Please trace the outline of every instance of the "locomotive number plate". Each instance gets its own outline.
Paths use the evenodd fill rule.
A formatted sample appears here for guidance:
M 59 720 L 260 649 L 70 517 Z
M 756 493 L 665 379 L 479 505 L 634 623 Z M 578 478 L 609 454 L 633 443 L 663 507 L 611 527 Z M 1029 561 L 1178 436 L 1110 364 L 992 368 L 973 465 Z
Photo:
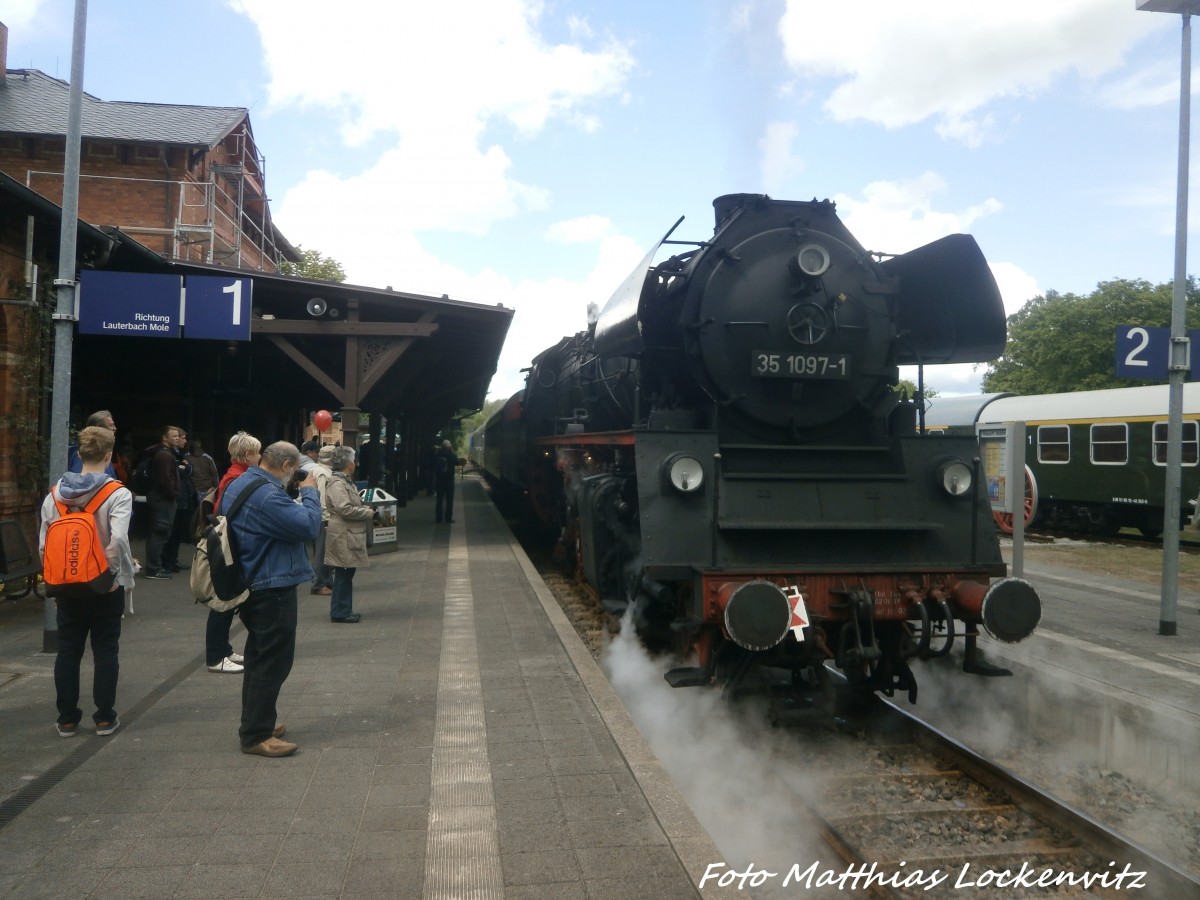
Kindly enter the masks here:
M 834 379 L 845 379 L 850 377 L 850 357 L 846 354 L 778 353 L 762 351 L 752 351 L 752 375 L 764 377 Z

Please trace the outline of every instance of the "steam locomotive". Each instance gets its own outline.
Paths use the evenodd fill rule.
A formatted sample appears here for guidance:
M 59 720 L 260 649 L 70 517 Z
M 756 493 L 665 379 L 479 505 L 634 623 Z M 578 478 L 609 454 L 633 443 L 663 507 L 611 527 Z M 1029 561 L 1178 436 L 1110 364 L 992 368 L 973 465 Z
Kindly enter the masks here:
M 1000 641 L 1015 642 L 1032 633 L 1040 618 L 1040 599 L 1028 582 L 1006 577 L 973 436 L 929 435 L 922 425 L 922 399 L 897 393 L 898 366 L 986 361 L 1002 352 L 1007 332 L 998 288 L 973 237 L 955 234 L 900 256 L 866 252 L 839 219 L 832 201 L 779 201 L 763 195 L 733 194 L 715 199 L 715 234 L 701 243 L 670 240 L 673 226 L 600 310 L 590 309 L 588 329 L 545 350 L 534 359 L 524 388 L 472 435 L 472 455 L 494 485 L 498 501 L 520 504 L 534 521 L 550 529 L 576 569 L 612 612 L 629 612 L 645 643 L 674 651 L 679 664 L 665 673 L 670 685 L 782 690 L 812 706 L 833 703 L 830 662 L 841 672 L 840 690 L 918 695 L 910 660 L 946 655 L 962 635 L 964 671 L 987 675 L 1011 674 L 984 661 L 977 645 L 980 626 Z M 654 263 L 663 245 L 688 248 Z

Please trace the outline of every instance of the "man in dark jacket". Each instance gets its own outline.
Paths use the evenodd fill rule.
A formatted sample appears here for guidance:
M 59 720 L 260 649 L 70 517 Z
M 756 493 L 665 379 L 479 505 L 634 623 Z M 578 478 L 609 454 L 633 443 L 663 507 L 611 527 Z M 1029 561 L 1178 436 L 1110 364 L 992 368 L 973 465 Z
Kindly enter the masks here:
M 164 552 L 172 536 L 181 486 L 175 451 L 176 446 L 180 444 L 181 430 L 176 426 L 166 426 L 159 444 L 146 449 L 142 454 L 152 454 L 150 467 L 151 485 L 147 495 L 147 505 L 150 516 L 150 532 L 146 542 L 147 569 L 142 573 L 145 578 L 158 579 L 167 579 L 172 576 L 166 564 L 172 561 Z M 177 543 L 173 552 L 177 553 Z
M 251 495 L 228 523 L 237 545 L 241 566 L 251 583 L 250 595 L 237 611 L 248 632 L 244 653 L 241 721 L 239 735 L 242 752 L 269 757 L 287 756 L 297 750 L 297 744 L 281 740 L 286 728 L 276 721 L 278 696 L 294 661 L 298 606 L 296 586 L 313 578 L 305 543 L 315 538 L 321 526 L 320 496 L 311 472 L 300 482 L 298 502 L 292 500 L 285 491 L 299 467 L 300 453 L 295 445 L 280 441 L 263 449 L 259 465 L 250 467 L 222 492 L 218 512 L 231 507 L 241 493 L 257 480 L 268 481 Z
M 197 503 L 196 494 L 192 473 L 193 469 L 186 451 L 187 435 L 181 428 L 176 427 L 172 448 L 174 454 L 179 487 L 178 493 L 175 500 L 176 508 L 170 536 L 162 551 L 162 567 L 169 573 L 178 573 L 191 566 L 179 561 L 179 552 L 181 544 L 192 539 L 192 521 Z

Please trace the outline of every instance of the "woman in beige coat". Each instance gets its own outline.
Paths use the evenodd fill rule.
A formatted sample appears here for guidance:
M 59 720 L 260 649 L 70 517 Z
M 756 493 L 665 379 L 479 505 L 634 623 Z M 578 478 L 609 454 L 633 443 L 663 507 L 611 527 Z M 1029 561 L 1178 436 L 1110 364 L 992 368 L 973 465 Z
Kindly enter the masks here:
M 328 479 L 325 500 L 325 504 L 329 517 L 326 539 L 324 562 L 333 569 L 333 591 L 331 596 L 330 617 L 334 623 L 358 623 L 362 617 L 353 611 L 353 577 L 357 568 L 367 566 L 367 529 L 374 512 L 361 499 L 352 478 L 356 467 L 354 450 L 348 447 L 337 447 L 328 464 L 334 475 Z

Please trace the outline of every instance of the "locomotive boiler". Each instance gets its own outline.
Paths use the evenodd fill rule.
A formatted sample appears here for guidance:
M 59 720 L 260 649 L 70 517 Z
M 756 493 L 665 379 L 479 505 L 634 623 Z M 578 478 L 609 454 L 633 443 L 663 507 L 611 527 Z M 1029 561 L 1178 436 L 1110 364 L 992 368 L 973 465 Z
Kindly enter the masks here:
M 974 238 L 954 234 L 901 256 L 867 252 L 838 218 L 832 201 L 780 201 L 762 195 L 734 194 L 715 199 L 716 230 L 701 242 L 660 241 L 582 331 L 535 357 L 524 389 L 477 433 L 474 448 L 483 470 L 554 534 L 574 566 L 612 612 L 628 611 L 648 646 L 675 651 L 679 663 L 665 673 L 671 686 L 785 684 L 822 702 L 831 696 L 830 663 L 854 691 L 918 694 L 909 661 L 947 654 L 961 638 L 964 670 L 978 674 L 1010 674 L 983 661 L 976 642 L 980 627 L 1002 642 L 1023 640 L 1040 620 L 1040 598 L 1026 581 L 1006 577 L 974 438 L 924 432 L 920 398 L 897 393 L 898 366 L 987 361 L 1000 355 L 1007 335 L 1001 297 Z M 664 245 L 687 248 L 656 264 Z

